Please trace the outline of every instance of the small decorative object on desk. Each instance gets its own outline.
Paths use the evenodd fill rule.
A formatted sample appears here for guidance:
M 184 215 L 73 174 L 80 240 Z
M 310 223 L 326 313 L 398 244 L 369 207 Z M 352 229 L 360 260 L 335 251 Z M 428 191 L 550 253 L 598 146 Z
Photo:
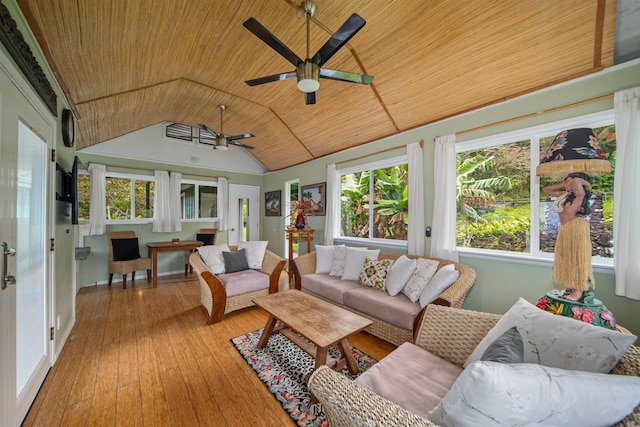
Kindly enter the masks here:
M 180 239 L 178 238 L 172 238 L 172 244 L 178 244 L 180 243 Z

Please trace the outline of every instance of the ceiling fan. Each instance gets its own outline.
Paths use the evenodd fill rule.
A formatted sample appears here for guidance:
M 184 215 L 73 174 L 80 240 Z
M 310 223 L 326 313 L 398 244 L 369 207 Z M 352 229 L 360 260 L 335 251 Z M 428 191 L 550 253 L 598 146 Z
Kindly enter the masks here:
M 329 79 L 353 83 L 368 84 L 373 80 L 372 76 L 323 68 L 321 67 L 365 25 L 366 21 L 357 14 L 353 13 L 312 58 L 310 54 L 310 18 L 316 13 L 316 4 L 310 0 L 305 0 L 300 7 L 302 11 L 306 16 L 307 56 L 304 61 L 300 58 L 254 18 L 250 18 L 243 23 L 246 28 L 295 66 L 297 70 L 289 72 L 267 76 L 246 81 L 249 86 L 253 86 L 294 77 L 297 77 L 297 82 L 298 89 L 305 93 L 305 104 L 316 104 L 315 93 L 320 86 L 319 78 Z
M 226 109 L 226 106 L 221 104 L 217 106 L 220 112 L 220 133 L 217 133 L 204 124 L 198 124 L 197 126 L 203 131 L 208 133 L 214 137 L 214 149 L 221 150 L 223 151 L 228 149 L 229 144 L 248 149 L 254 149 L 255 147 L 238 142 L 237 140 L 254 137 L 252 133 L 247 133 L 238 135 L 228 136 L 223 133 L 223 114 Z M 200 135 L 201 139 L 206 139 L 208 138 L 203 138 L 202 131 Z

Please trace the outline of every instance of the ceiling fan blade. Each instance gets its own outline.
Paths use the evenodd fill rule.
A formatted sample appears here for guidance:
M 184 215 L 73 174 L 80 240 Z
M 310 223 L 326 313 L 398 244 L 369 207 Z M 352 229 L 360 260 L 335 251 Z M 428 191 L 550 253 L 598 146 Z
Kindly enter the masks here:
M 240 143 L 234 140 L 229 140 L 229 138 L 227 138 L 227 140 L 228 144 L 229 144 L 247 149 L 254 149 L 255 147 L 248 145 Z
M 244 82 L 250 86 L 254 86 L 266 83 L 283 80 L 294 77 L 296 77 L 296 72 L 294 71 L 292 72 L 282 73 L 258 78 L 250 80 Z
M 305 94 L 305 104 L 307 105 L 316 104 L 316 99 L 315 92 L 308 92 L 306 93 Z
M 354 13 L 347 20 L 317 52 L 312 59 L 312 61 L 321 67 L 325 63 L 345 44 L 366 24 L 366 21 L 356 13 Z
M 214 131 L 204 124 L 198 124 L 197 126 L 202 130 L 209 133 L 215 137 L 216 137 L 220 136 Z
M 227 141 L 229 141 L 229 142 L 241 139 L 251 138 L 256 136 L 250 133 L 246 133 L 244 134 L 230 136 L 226 136 Z
M 335 80 L 348 82 L 362 84 L 368 84 L 372 81 L 374 77 L 372 76 L 344 71 L 321 68 L 320 73 L 320 78 L 330 79 Z
M 297 55 L 254 18 L 250 18 L 242 24 L 246 28 L 277 52 L 293 65 L 297 67 L 299 63 L 303 62 Z

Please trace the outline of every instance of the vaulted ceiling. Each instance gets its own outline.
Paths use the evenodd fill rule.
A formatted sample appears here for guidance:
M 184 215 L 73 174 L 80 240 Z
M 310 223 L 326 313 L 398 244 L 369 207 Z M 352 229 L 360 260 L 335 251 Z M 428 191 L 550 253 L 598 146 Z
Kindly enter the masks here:
M 325 66 L 375 76 L 370 86 L 321 79 L 316 105 L 305 105 L 304 95 L 296 87 L 296 78 L 250 87 L 245 80 L 292 70 L 292 65 L 243 26 L 243 22 L 252 16 L 303 59 L 306 55 L 306 27 L 299 0 L 16 0 L 77 116 L 77 148 L 82 149 L 161 122 L 189 124 L 205 123 L 215 130 L 219 128 L 218 104 L 226 104 L 224 130 L 226 134 L 253 133 L 251 154 L 269 170 L 277 170 L 353 147 L 600 70 L 613 64 L 616 0 L 315 0 L 317 9 L 310 28 L 310 52 L 315 53 L 353 12 L 368 22 Z

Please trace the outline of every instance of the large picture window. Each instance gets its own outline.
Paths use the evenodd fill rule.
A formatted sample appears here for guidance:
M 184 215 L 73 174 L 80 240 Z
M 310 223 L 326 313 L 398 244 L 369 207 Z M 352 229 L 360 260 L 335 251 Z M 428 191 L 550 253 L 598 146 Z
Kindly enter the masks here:
M 341 204 L 340 231 L 340 237 L 345 237 L 367 239 L 381 239 L 401 241 L 406 241 L 408 233 L 408 168 L 406 156 L 339 171 L 341 186 Z
M 106 197 L 107 221 L 143 221 L 148 222 L 153 219 L 154 196 L 155 184 L 154 177 L 111 172 L 107 172 L 105 184 L 106 188 Z M 181 203 L 183 220 L 217 220 L 218 214 L 218 190 L 217 183 L 212 182 L 183 179 L 181 183 Z M 78 216 L 81 221 L 88 221 L 90 210 L 90 179 L 88 173 L 79 173 L 78 178 Z
M 615 167 L 616 142 L 613 112 L 609 111 L 505 134 L 459 143 L 457 147 L 457 243 L 459 250 L 469 249 L 473 251 L 497 251 L 530 254 L 534 256 L 551 257 L 553 253 L 559 218 L 552 206 L 552 199 L 540 190 L 543 186 L 559 183 L 558 179 L 536 177 L 535 171 L 542 153 L 546 152 L 557 133 L 570 128 L 587 127 L 592 129 L 612 166 L 612 174 L 592 178 L 591 193 L 592 213 L 585 219 L 590 223 L 592 242 L 592 255 L 604 265 L 612 265 L 613 249 L 613 173 Z

